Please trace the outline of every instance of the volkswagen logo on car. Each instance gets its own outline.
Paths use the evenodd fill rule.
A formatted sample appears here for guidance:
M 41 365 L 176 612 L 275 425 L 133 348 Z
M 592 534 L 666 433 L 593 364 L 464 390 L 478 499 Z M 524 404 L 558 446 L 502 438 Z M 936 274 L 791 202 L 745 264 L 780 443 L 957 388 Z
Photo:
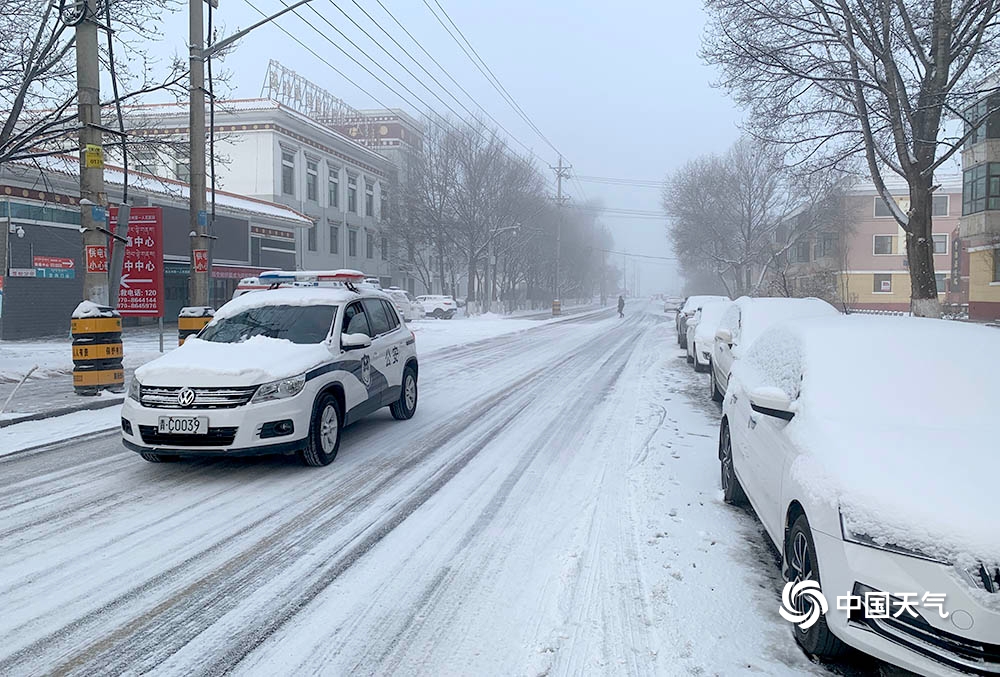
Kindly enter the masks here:
M 196 398 L 196 393 L 191 387 L 183 387 L 178 393 L 177 400 L 180 407 L 190 407 L 194 402 Z

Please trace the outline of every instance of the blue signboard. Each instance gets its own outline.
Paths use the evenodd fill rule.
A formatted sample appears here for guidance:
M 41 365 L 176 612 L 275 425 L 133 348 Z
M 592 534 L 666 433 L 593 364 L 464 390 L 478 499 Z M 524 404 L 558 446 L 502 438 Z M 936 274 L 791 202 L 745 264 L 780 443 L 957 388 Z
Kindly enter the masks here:
M 75 269 L 72 268 L 68 269 L 44 268 L 39 267 L 35 269 L 35 278 L 66 279 L 75 279 Z

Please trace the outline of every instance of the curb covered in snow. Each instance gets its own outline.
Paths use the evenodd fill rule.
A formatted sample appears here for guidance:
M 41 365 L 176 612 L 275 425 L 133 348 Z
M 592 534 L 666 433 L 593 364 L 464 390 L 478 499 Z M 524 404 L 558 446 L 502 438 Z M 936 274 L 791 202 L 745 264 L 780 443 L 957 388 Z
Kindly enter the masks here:
M 49 410 L 31 413 L 0 421 L 0 428 L 2 428 L 29 421 L 37 421 L 82 411 L 102 409 L 123 404 L 125 398 L 124 395 L 110 397 L 103 397 L 93 400 Z

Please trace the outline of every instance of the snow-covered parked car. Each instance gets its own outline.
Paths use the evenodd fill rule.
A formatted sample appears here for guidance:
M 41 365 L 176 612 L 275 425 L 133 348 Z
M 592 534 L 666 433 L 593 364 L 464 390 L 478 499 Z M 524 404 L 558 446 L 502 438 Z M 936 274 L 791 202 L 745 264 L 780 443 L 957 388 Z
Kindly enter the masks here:
M 124 445 L 152 463 L 175 459 L 181 455 L 231 456 L 297 453 L 307 465 L 326 465 L 334 459 L 339 447 L 342 427 L 386 406 L 397 420 L 410 419 L 416 410 L 418 366 L 414 335 L 402 322 L 387 295 L 359 283 L 363 275 L 349 271 L 336 271 L 313 280 L 314 286 L 281 287 L 243 295 L 223 305 L 204 329 L 175 350 L 137 369 L 130 383 L 121 422 Z M 304 273 L 274 273 L 275 278 L 301 284 Z
M 406 291 L 397 287 L 391 287 L 384 290 L 389 296 L 402 317 L 408 322 L 424 317 L 424 310 L 423 305 L 414 300 Z
M 799 618 L 817 617 L 816 623 L 793 625 L 795 638 L 809 654 L 833 657 L 848 645 L 921 675 L 1000 674 L 1000 538 L 995 429 L 1000 360 L 961 360 L 942 347 L 961 346 L 966 355 L 996 355 L 1000 338 L 994 329 L 943 320 L 842 316 L 781 323 L 764 332 L 734 368 L 723 406 L 719 448 L 722 487 L 726 501 L 737 504 L 748 498 L 781 556 L 788 582 L 815 581 L 820 589 L 799 594 L 787 586 L 782 605 Z M 822 615 L 817 593 L 829 604 Z
M 710 369 L 715 335 L 723 316 L 733 303 L 729 299 L 722 301 L 706 302 L 698 310 L 695 315 L 687 323 L 686 347 L 688 362 L 693 364 L 695 371 L 701 372 Z
M 688 321 L 704 303 L 709 302 L 727 300 L 731 300 L 726 296 L 703 295 L 688 296 L 675 317 L 675 325 L 679 347 L 686 349 L 687 345 L 686 338 L 686 326 Z
M 736 300 L 726 311 L 717 329 L 713 344 L 710 374 L 710 392 L 714 401 L 721 402 L 727 387 L 729 376 L 734 362 L 745 350 L 750 348 L 754 340 L 771 326 L 786 320 L 839 315 L 839 311 L 828 302 L 815 298 L 753 298 L 744 296 Z
M 415 299 L 422 305 L 425 315 L 434 317 L 440 319 L 452 319 L 456 313 L 459 305 L 451 295 L 420 295 Z

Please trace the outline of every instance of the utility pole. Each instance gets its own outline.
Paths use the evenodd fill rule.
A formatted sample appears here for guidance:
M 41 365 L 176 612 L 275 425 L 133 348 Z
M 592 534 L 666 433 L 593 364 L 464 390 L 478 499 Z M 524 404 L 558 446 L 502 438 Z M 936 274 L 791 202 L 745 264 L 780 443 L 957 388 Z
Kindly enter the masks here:
M 203 43 L 204 35 L 203 0 L 189 0 L 189 43 L 190 47 L 189 62 L 190 93 L 189 110 L 190 175 L 189 183 L 190 263 L 189 305 L 204 308 L 209 302 L 208 246 L 206 200 L 206 157 L 205 138 L 206 134 Z
M 555 199 L 558 208 L 557 221 L 556 254 L 556 260 L 554 278 L 554 297 L 552 303 L 552 312 L 553 316 L 561 314 L 560 284 L 561 248 L 562 208 L 569 197 L 562 194 L 562 180 L 570 176 L 569 172 L 572 167 L 563 165 L 563 159 L 560 153 L 557 167 L 549 167 L 556 173 L 557 187 L 557 194 Z
M 98 25 L 90 2 L 81 2 L 79 11 L 83 12 L 82 19 L 75 26 L 75 42 L 78 94 L 80 184 L 81 227 L 84 252 L 88 251 L 87 247 L 107 248 L 107 198 L 104 187 L 104 172 L 101 121 Z M 85 265 L 83 291 L 84 299 L 106 306 L 109 302 L 108 270 L 91 272 Z

